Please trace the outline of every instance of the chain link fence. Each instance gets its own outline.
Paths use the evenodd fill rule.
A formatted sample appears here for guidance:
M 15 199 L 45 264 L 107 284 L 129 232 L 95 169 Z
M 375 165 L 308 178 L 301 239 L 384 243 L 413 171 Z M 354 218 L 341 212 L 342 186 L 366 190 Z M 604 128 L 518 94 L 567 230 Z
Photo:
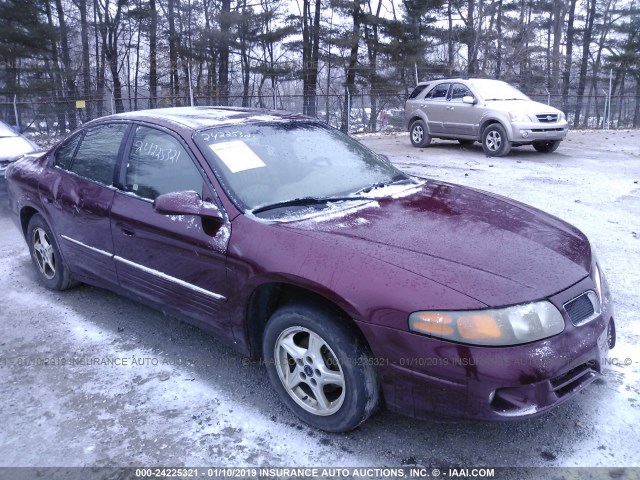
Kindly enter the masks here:
M 0 98 L 0 120 L 10 125 L 17 125 L 36 141 L 64 136 L 86 121 L 116 112 L 118 103 L 113 97 L 85 99 L 79 102 L 68 100 L 44 99 L 40 97 L 24 97 Z M 365 93 L 347 96 L 343 95 L 316 95 L 316 117 L 337 128 L 346 127 L 349 133 L 401 131 L 403 124 L 405 93 Z M 600 96 L 584 97 L 577 128 L 602 128 L 623 129 L 640 127 L 639 109 L 640 97 L 630 95 Z M 259 96 L 230 96 L 225 105 L 239 107 L 243 106 L 284 110 L 296 113 L 303 113 L 304 95 L 282 95 L 274 94 Z M 166 95 L 155 98 L 143 97 L 127 97 L 121 100 L 121 108 L 125 111 L 143 110 L 153 105 L 157 108 L 190 105 L 192 100 L 189 95 L 175 96 Z M 565 103 L 561 95 L 532 95 L 532 99 L 567 111 L 570 126 L 574 128 L 574 116 L 578 101 L 577 96 L 570 96 Z M 209 106 L 220 105 L 220 101 L 215 98 L 195 95 L 193 101 L 194 106 Z

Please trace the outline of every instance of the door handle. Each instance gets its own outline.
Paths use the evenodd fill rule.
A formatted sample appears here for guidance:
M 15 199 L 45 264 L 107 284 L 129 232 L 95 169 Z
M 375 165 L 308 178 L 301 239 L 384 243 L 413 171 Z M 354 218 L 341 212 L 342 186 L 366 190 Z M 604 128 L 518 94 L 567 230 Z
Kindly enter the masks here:
M 122 233 L 126 236 L 132 237 L 136 235 L 134 229 L 122 223 L 117 223 L 116 226 L 120 229 Z
M 454 110 L 454 107 L 446 107 L 447 110 Z

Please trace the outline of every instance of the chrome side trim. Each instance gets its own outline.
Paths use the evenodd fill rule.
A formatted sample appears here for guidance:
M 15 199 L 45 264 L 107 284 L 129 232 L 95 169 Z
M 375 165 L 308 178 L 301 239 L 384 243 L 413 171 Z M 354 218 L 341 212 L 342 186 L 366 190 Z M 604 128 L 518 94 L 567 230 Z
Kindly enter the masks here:
M 60 237 L 70 242 L 83 247 L 92 251 L 99 254 L 110 257 L 110 258 L 114 256 L 114 255 L 105 251 L 85 244 L 79 241 L 69 237 L 65 235 L 60 235 Z
M 213 298 L 217 300 L 225 301 L 228 299 L 222 295 L 212 292 L 164 273 L 133 262 L 118 256 L 114 256 L 114 260 L 138 269 L 162 279 L 175 283 L 183 287 Z

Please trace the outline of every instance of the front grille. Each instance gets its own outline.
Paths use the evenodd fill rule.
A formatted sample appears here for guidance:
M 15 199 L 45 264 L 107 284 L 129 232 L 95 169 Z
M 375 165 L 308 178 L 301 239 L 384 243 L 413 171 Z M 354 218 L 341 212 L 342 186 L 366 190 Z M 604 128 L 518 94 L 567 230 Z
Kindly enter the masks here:
M 567 372 L 551 379 L 551 384 L 553 392 L 560 398 L 575 391 L 588 383 L 598 375 L 595 362 L 588 362 L 578 366 Z
M 556 114 L 538 114 L 536 116 L 539 122 L 544 123 L 550 123 L 557 122 L 558 120 L 558 115 Z
M 592 292 L 585 292 L 585 293 L 565 304 L 564 303 L 564 308 L 569 318 L 573 324 L 577 326 L 587 322 L 588 320 L 593 318 L 595 314 L 599 313 L 599 308 L 597 296 Z
M 549 132 L 562 131 L 565 129 L 560 127 L 561 128 L 536 128 L 530 129 L 534 132 Z

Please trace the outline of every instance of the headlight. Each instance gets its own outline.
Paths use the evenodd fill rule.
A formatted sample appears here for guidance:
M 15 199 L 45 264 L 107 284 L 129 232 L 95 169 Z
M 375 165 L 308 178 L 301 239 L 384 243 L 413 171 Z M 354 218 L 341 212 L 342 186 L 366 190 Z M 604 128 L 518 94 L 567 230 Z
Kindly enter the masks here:
M 605 274 L 603 270 L 599 264 L 598 259 L 592 246 L 592 272 L 591 277 L 594 282 L 597 295 L 601 304 L 603 302 L 602 289 L 603 278 Z
M 566 120 L 566 116 L 565 116 L 564 112 L 560 112 L 558 116 L 558 121 L 561 122 Z
M 531 122 L 531 119 L 526 114 L 519 112 L 509 112 L 509 116 L 511 121 L 514 122 Z
M 409 327 L 412 331 L 456 342 L 469 344 L 493 346 L 504 346 L 522 344 L 546 338 L 562 332 L 564 328 L 564 320 L 558 309 L 548 301 L 541 301 L 532 303 L 497 309 L 493 309 L 466 311 L 444 311 L 440 312 L 430 311 L 414 312 L 409 317 Z

